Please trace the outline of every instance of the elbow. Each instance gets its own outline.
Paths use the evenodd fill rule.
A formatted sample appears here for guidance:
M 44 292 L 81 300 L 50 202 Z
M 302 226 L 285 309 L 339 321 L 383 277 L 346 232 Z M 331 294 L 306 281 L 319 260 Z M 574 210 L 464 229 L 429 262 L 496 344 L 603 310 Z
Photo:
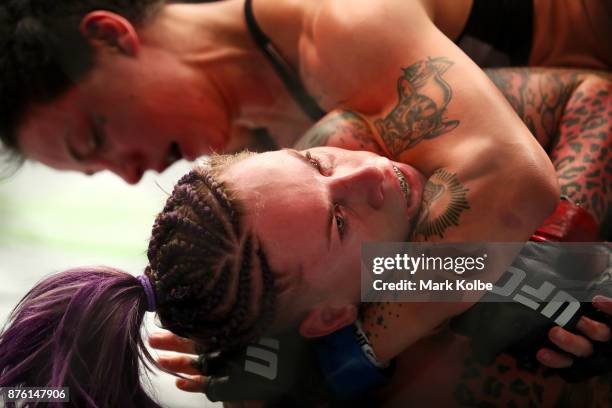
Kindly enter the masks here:
M 537 210 L 536 219 L 537 224 L 536 228 L 540 226 L 543 221 L 551 214 L 555 211 L 559 203 L 560 197 L 560 189 L 557 178 L 555 173 L 553 171 L 552 175 L 542 175 L 540 180 L 538 180 L 534 187 L 535 189 L 534 194 L 537 205 Z
M 523 180 L 515 198 L 522 201 L 522 205 L 519 206 L 523 221 L 524 230 L 530 235 L 534 231 L 541 226 L 545 219 L 553 213 L 557 207 L 560 199 L 560 190 L 556 175 L 551 163 L 549 162 L 541 166 L 536 166 L 527 170 L 521 179 Z

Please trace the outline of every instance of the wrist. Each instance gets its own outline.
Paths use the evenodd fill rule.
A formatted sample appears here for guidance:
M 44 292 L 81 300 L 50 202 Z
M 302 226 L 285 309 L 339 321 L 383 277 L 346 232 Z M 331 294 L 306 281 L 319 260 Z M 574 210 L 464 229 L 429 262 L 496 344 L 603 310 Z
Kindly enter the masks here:
M 397 336 L 389 336 L 385 325 L 378 323 L 378 318 L 374 318 L 367 312 L 364 317 L 360 322 L 360 327 L 366 337 L 374 355 L 375 355 L 377 360 L 383 364 L 387 364 L 395 357 L 400 354 L 401 350 L 397 350 Z
M 380 369 L 388 368 L 390 359 L 381 360 L 375 350 L 374 347 L 366 333 L 363 329 L 361 321 L 359 319 L 354 322 L 354 329 L 356 340 L 360 346 L 364 354 L 369 361 L 376 367 Z

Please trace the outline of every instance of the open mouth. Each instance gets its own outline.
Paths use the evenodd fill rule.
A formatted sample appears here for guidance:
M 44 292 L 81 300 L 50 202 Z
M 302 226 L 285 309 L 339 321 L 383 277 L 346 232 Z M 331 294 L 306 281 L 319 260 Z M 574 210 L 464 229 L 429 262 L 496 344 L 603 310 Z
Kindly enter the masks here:
M 170 145 L 168 152 L 167 159 L 166 157 L 167 162 L 166 164 L 168 167 L 175 163 L 175 162 L 180 160 L 183 158 L 183 154 L 180 147 L 178 143 L 174 142 Z
M 407 204 L 409 204 L 411 195 L 410 187 L 405 177 L 401 171 L 395 166 L 392 166 L 394 172 L 398 179 L 400 186 L 400 187 L 405 198 Z

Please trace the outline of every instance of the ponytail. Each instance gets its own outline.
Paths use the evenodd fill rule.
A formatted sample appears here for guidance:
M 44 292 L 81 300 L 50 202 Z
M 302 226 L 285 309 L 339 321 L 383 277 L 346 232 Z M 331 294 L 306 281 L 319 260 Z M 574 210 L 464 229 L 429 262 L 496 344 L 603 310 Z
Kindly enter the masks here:
M 70 406 L 79 407 L 159 407 L 146 393 L 140 383 L 139 368 L 141 364 L 147 369 L 156 364 L 145 347 L 140 331 L 148 300 L 142 284 L 138 279 L 126 273 L 105 267 L 75 269 L 50 276 L 39 283 L 22 299 L 13 311 L 0 335 L 0 387 L 28 386 L 47 387 L 69 387 Z

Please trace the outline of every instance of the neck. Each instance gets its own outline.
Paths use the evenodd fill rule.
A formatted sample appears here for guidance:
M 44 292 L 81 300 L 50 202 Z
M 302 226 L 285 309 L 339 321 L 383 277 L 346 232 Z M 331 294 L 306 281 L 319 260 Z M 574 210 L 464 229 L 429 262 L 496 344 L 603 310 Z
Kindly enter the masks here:
M 266 126 L 253 118 L 274 114 L 278 117 L 279 107 L 283 105 L 279 99 L 290 98 L 270 65 L 253 41 L 245 23 L 243 10 L 244 0 L 226 0 L 217 2 L 194 4 L 167 4 L 139 33 L 143 44 L 158 47 L 172 54 L 185 65 L 191 68 L 196 77 L 203 82 L 211 83 L 221 95 L 234 122 L 251 122 L 256 126 Z

